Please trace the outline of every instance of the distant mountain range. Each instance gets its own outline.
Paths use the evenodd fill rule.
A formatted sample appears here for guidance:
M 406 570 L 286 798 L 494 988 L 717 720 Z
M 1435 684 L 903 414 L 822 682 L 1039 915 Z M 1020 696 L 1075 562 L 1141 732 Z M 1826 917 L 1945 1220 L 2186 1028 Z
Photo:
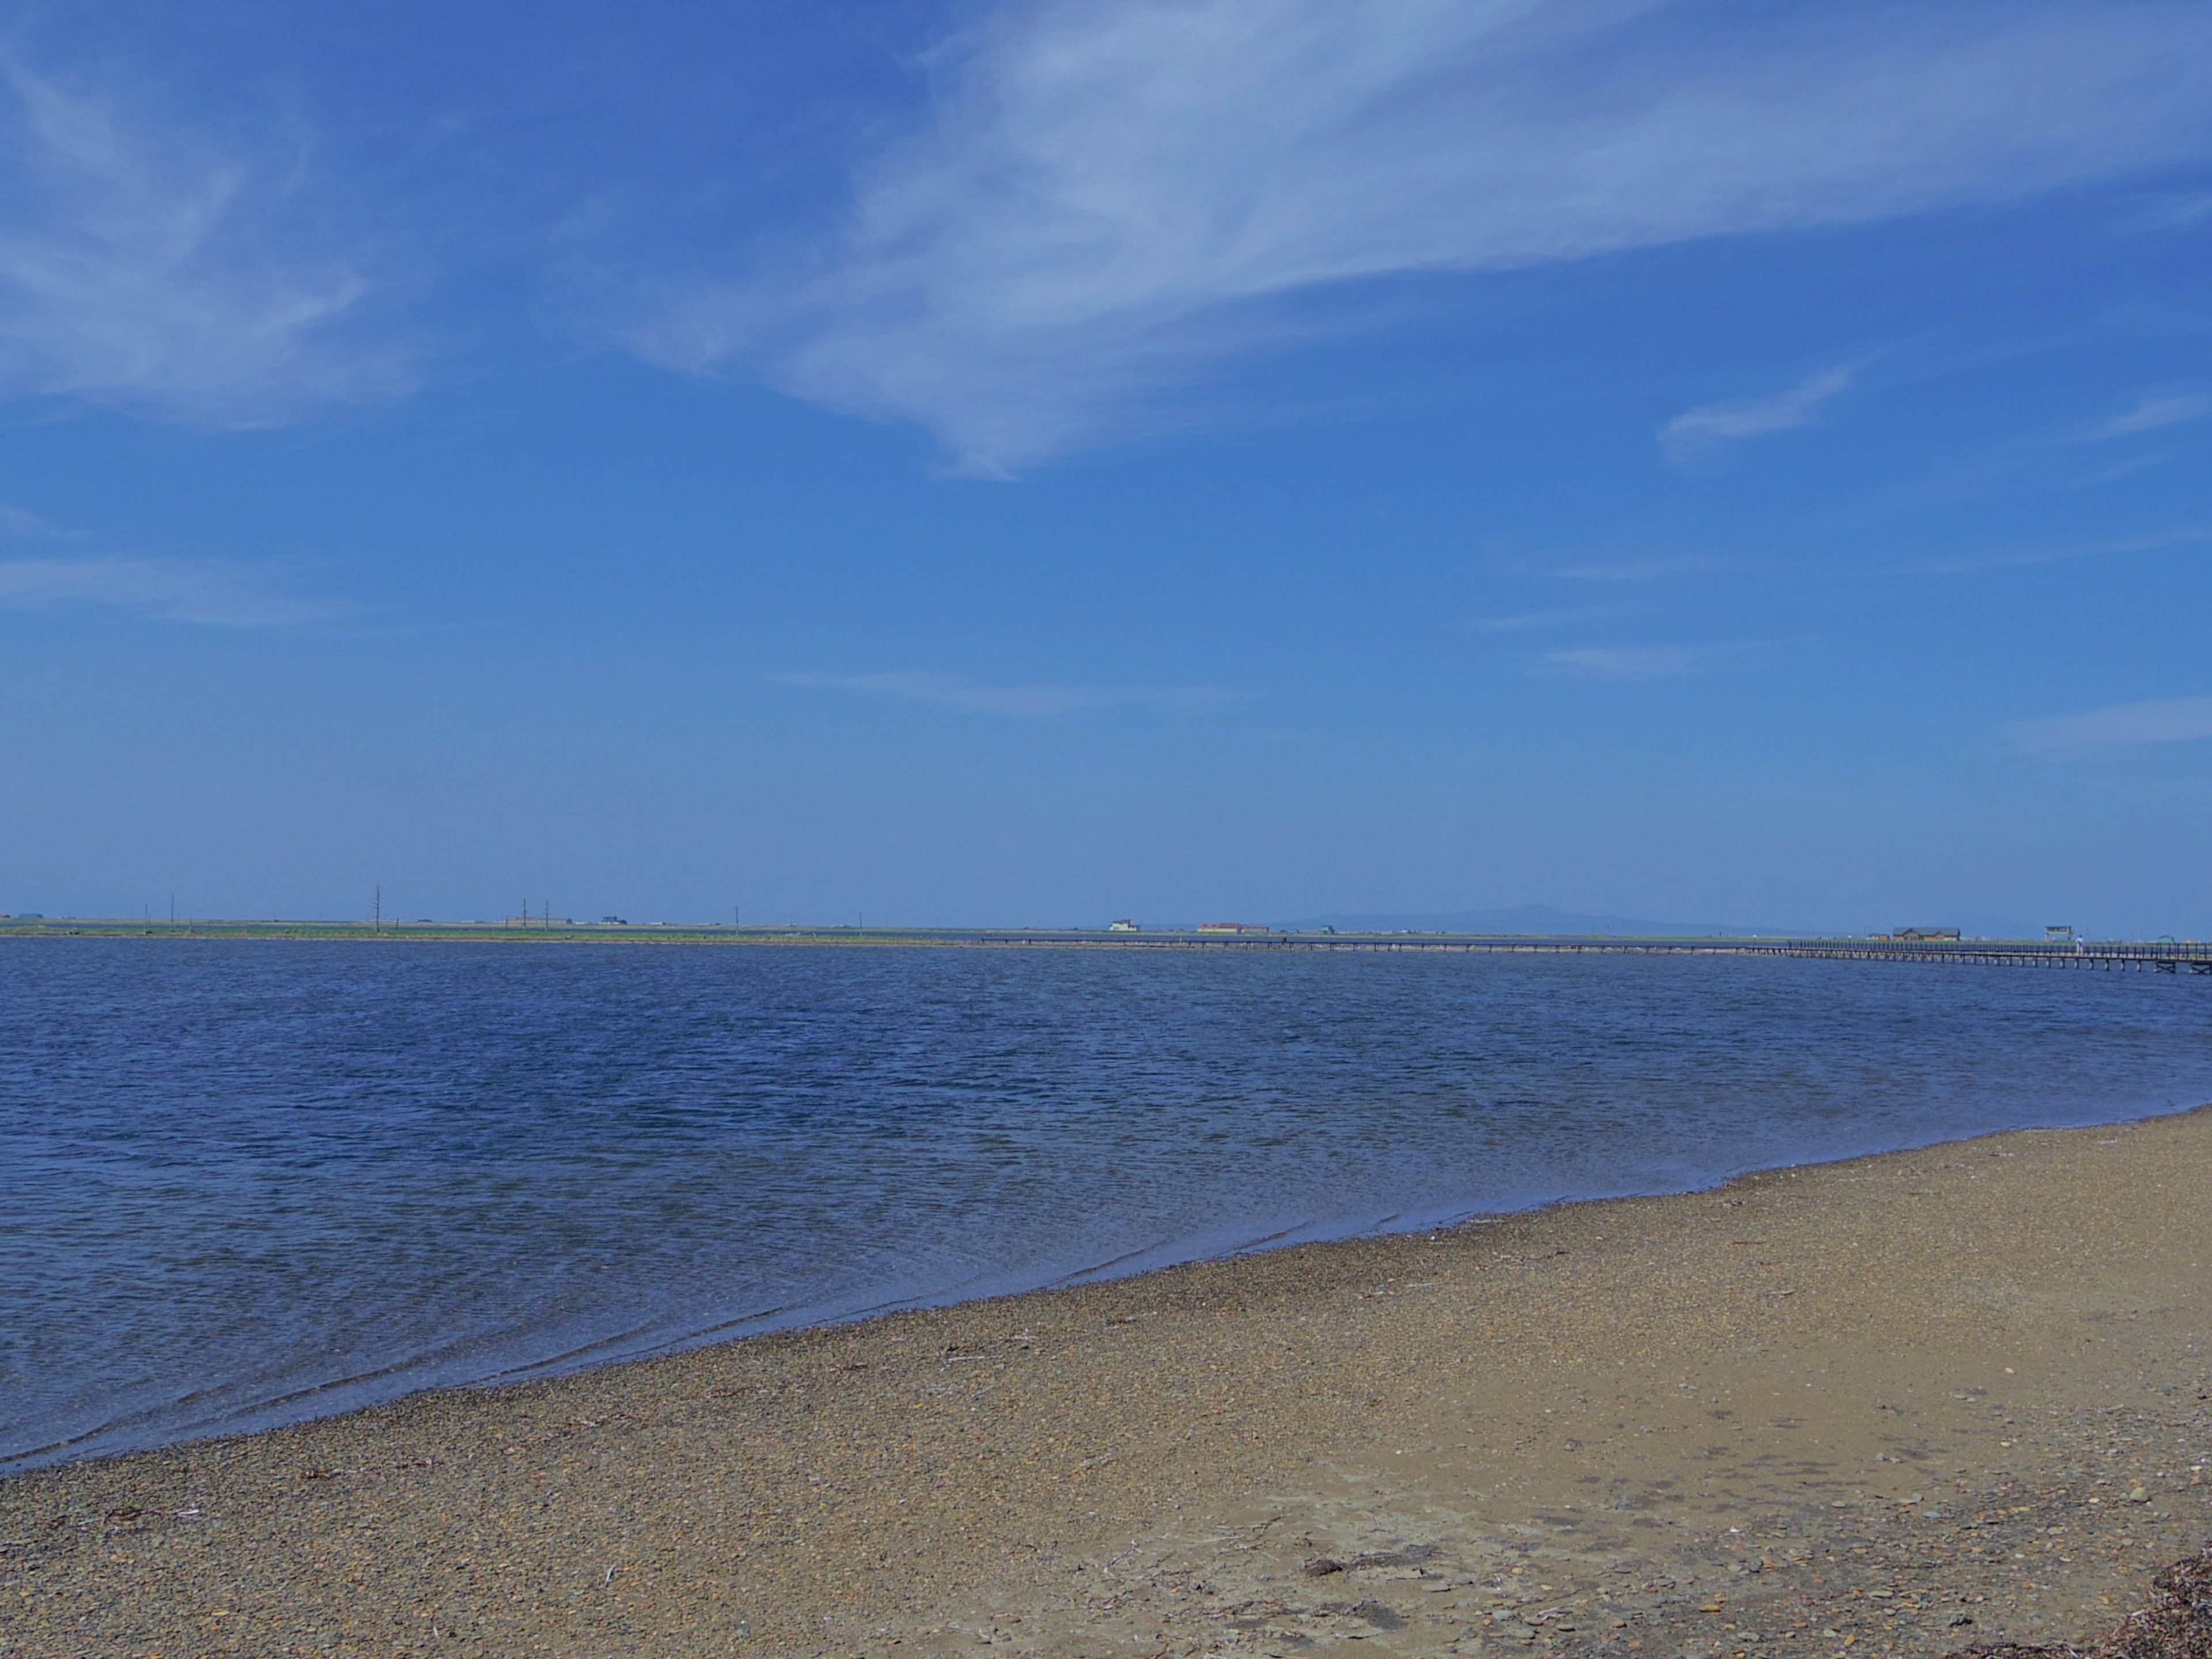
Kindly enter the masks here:
M 1788 935 L 1867 932 L 1868 926 L 1846 929 L 1709 922 L 1662 921 L 1604 915 L 1567 912 L 1547 905 L 1526 905 L 1515 908 L 1419 914 L 1338 913 L 1282 924 L 1291 929 L 1314 930 L 1328 925 L 1341 932 L 1420 932 L 1503 934 L 1565 934 L 1638 936 Z M 2010 918 L 1898 917 L 1878 926 L 1956 926 L 1970 936 L 2017 939 L 2040 935 L 2041 930 Z

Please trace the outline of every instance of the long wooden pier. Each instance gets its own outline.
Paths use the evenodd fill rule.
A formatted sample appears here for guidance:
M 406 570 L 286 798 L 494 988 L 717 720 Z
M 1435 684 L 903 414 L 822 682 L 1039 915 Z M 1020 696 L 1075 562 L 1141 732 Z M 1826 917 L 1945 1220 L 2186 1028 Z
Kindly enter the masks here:
M 1207 947 L 1553 954 L 1732 955 L 1947 963 L 1979 963 L 2212 975 L 2212 944 L 2191 941 L 2045 943 L 2041 941 L 1893 939 L 1869 938 L 1614 937 L 1308 934 L 1287 933 L 1273 936 L 1160 935 L 1155 942 Z
M 1254 928 L 1237 933 L 1169 930 L 1109 933 L 1084 930 L 996 930 L 927 932 L 902 937 L 951 944 L 1216 951 L 1279 951 L 1564 955 L 1751 956 L 1937 963 L 1976 963 L 2212 975 L 2212 942 L 2161 940 L 2157 941 L 2054 942 L 2021 940 L 1890 939 L 1880 937 L 1503 935 L 1289 932 Z

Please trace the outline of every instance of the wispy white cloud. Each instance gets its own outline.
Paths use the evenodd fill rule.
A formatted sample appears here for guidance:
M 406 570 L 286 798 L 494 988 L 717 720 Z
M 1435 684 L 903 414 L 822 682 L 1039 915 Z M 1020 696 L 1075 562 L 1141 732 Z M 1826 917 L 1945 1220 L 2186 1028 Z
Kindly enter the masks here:
M 1606 680 L 1644 680 L 1679 677 L 1700 665 L 1711 653 L 1693 648 L 1673 646 L 1651 646 L 1638 647 L 1583 647 L 1548 652 L 1539 659 L 1541 666 L 1582 678 Z
M 1590 607 L 1572 608 L 1474 617 L 1469 625 L 1478 631 L 1488 633 L 1513 633 L 1537 631 L 1588 622 L 1602 612 Z
M 1391 273 L 1500 270 L 1692 239 L 1856 222 L 2022 193 L 2203 152 L 2209 123 L 2200 69 L 2212 46 L 2212 9 L 2179 0 L 1962 0 L 1941 7 L 1717 8 L 1654 0 L 1032 0 L 1002 5 L 933 58 L 934 94 L 921 124 L 862 169 L 848 222 L 809 267 L 675 293 L 633 341 L 650 358 L 696 372 L 749 364 L 798 397 L 870 416 L 918 422 L 974 471 L 1008 470 L 1139 422 L 1147 399 L 1227 356 L 1279 335 L 1282 298 Z
M 2179 526 L 2136 536 L 2051 545 L 1988 549 L 1915 561 L 1869 566 L 1853 574 L 1869 578 L 1966 575 L 2012 569 L 2039 568 L 2086 561 L 2159 554 L 2212 543 L 2212 524 Z
M 1551 574 L 1568 580 L 1606 583 L 1638 583 L 1663 580 L 1682 576 L 1712 574 L 1737 568 L 1735 562 L 1713 555 L 1665 555 L 1590 561 L 1558 567 Z
M 1785 392 L 1764 398 L 1699 406 L 1676 415 L 1661 428 L 1660 441 L 1672 459 L 1680 463 L 1720 442 L 1768 434 L 1806 425 L 1818 408 L 1849 388 L 1856 372 L 1850 365 L 1823 369 Z
M 40 515 L 9 503 L 0 502 L 0 534 L 16 539 L 43 541 L 65 541 L 82 539 L 82 533 L 57 526 Z
M 1203 686 L 1161 689 L 1097 687 L 1042 683 L 984 686 L 924 672 L 890 672 L 860 675 L 792 673 L 772 676 L 777 682 L 795 686 L 884 696 L 966 712 L 1029 719 L 1047 719 L 1085 710 L 1133 706 L 1190 710 L 1219 708 L 1233 699 L 1220 689 Z
M 2176 193 L 2160 193 L 2122 222 L 2123 229 L 2150 233 L 2190 229 L 2212 216 L 2212 191 L 2197 191 Z
M 2072 715 L 2019 723 L 2012 728 L 2014 738 L 2023 748 L 2039 751 L 2119 747 L 2161 744 L 2212 738 L 2212 696 L 2195 696 L 2114 705 Z
M 2098 488 L 2163 465 L 2173 459 L 2173 453 L 2170 448 L 2126 456 L 2084 476 L 2065 481 L 2065 487 L 2087 489 Z
M 112 608 L 162 620 L 240 629 L 295 625 L 326 619 L 337 613 L 331 605 L 281 592 L 262 572 L 225 562 L 106 556 L 72 559 L 43 558 L 0 560 L 0 605 L 18 609 L 77 605 Z
M 2081 435 L 2087 441 L 2107 440 L 2195 422 L 2212 413 L 2212 398 L 2203 395 L 2171 393 L 2146 395 L 2134 409 L 2094 426 Z
M 61 396 L 204 426 L 256 425 L 289 417 L 316 404 L 375 399 L 405 389 L 409 372 L 391 351 L 352 344 L 339 331 L 366 294 L 366 280 L 348 261 L 307 248 L 288 228 L 288 211 L 302 183 L 296 156 L 249 157 L 194 131 L 133 112 L 118 98 L 34 71 L 0 46 L 0 397 Z

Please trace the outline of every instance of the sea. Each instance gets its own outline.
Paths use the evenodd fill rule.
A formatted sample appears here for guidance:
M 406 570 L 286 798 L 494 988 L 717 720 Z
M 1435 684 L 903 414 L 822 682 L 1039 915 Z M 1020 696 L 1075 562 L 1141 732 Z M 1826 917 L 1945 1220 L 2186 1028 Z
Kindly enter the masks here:
M 435 1386 L 494 1384 L 778 1329 L 1095 1279 L 1305 1241 L 1422 1228 L 1574 1200 L 1701 1189 L 1746 1171 L 1912 1146 L 2012 1127 L 2105 1124 L 2212 1103 L 2212 980 L 2033 968 L 1731 957 L 608 944 L 36 939 L 0 940 L 0 1473 L 342 1412 Z

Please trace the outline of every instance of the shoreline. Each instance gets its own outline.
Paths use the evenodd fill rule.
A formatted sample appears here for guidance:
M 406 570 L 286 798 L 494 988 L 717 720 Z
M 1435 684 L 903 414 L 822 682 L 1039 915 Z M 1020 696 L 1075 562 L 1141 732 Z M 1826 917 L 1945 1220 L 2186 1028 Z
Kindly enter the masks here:
M 1975 1144 L 2000 1135 L 2121 1127 L 2212 1111 L 2206 1104 L 2118 1119 L 2009 1127 L 1797 1163 L 1755 1166 L 1692 1187 L 1558 1197 L 1516 1209 L 1491 1211 L 1456 1207 L 1406 1220 L 1402 1213 L 1340 1230 L 1328 1224 L 1304 1222 L 1223 1250 L 1179 1255 L 1180 1243 L 1157 1245 L 1044 1281 L 969 1295 L 927 1293 L 822 1317 L 803 1309 L 787 1320 L 773 1313 L 719 1321 L 690 1334 L 600 1358 L 577 1358 L 613 1345 L 604 1339 L 546 1358 L 520 1361 L 471 1380 L 433 1383 L 331 1411 L 252 1422 L 295 1399 L 345 1391 L 365 1380 L 345 1376 L 306 1384 L 276 1399 L 235 1414 L 246 1423 L 216 1424 L 149 1444 L 52 1458 L 48 1453 L 100 1437 L 112 1425 L 104 1425 L 58 1444 L 0 1458 L 0 1486 L 16 1478 L 88 1463 L 157 1455 L 215 1443 L 238 1441 L 388 1409 L 423 1395 L 497 1393 L 681 1357 L 709 1349 L 777 1338 L 864 1328 L 883 1320 L 997 1304 L 1146 1279 L 1179 1269 L 1229 1264 L 1283 1251 L 1389 1240 L 1535 1218 L 1590 1205 L 1690 1199 L 1722 1192 L 1756 1177 Z M 1117 1263 L 1147 1257 L 1148 1264 L 1122 1269 Z
M 444 1391 L 253 1434 L 25 1471 L 0 1480 L 0 1652 L 971 1653 L 980 1640 L 1024 1651 L 1299 1652 L 1359 1639 L 1364 1654 L 1553 1649 L 1635 1656 L 1946 1650 L 1970 1641 L 2086 1634 L 2105 1595 L 2129 1607 L 2148 1569 L 2210 1539 L 2212 1108 L 2116 1126 L 2024 1131 L 1745 1176 L 1703 1192 L 1568 1203 L 1443 1230 L 1299 1244 L 1120 1278 L 720 1343 L 527 1382 Z
M 131 919 L 0 917 L 0 939 L 183 939 L 198 942 L 321 942 L 484 944 L 592 943 L 947 949 L 1107 950 L 1158 953 L 1353 953 L 1721 956 L 2050 968 L 2212 976 L 2212 941 L 1965 938 L 1947 934 L 1501 934 L 1284 929 L 1256 925 L 1122 930 L 1091 927 L 947 928 L 805 925 L 560 923 L 259 921 L 206 919 L 152 925 Z

